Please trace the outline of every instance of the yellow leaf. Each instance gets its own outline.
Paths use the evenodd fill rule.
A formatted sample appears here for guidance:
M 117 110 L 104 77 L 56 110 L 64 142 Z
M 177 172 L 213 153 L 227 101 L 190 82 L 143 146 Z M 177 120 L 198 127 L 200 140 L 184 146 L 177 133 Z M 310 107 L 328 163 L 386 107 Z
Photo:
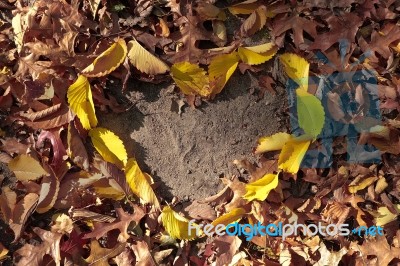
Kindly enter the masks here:
M 228 7 L 228 9 L 231 13 L 235 15 L 240 14 L 250 14 L 262 4 L 257 0 L 248 0 Z
M 303 58 L 295 54 L 291 53 L 286 53 L 282 55 L 281 54 L 280 59 L 284 66 L 285 70 L 285 71 L 289 77 L 290 78 L 299 85 L 302 90 L 307 91 L 308 87 L 309 67 L 309 63 Z
M 238 49 L 238 53 L 242 61 L 247 64 L 252 65 L 256 65 L 261 64 L 269 60 L 275 55 L 278 50 L 278 48 L 272 43 L 267 43 L 261 45 L 250 47 L 239 47 Z
M 363 178 L 362 181 L 357 184 L 350 184 L 348 188 L 350 193 L 357 193 L 357 191 L 361 190 L 367 187 L 372 184 L 376 181 L 377 177 L 373 176 L 374 177 Z
M 246 215 L 246 210 L 242 208 L 234 208 L 236 209 L 232 209 L 230 212 L 223 215 L 215 219 L 212 223 L 212 225 L 216 226 L 219 224 L 227 225 L 231 223 L 239 221 L 243 216 L 245 213 Z
M 256 154 L 264 153 L 264 152 L 280 150 L 282 149 L 285 143 L 292 139 L 292 136 L 289 134 L 284 132 L 280 132 L 268 137 L 263 137 L 258 140 L 258 145 L 255 151 Z
M 187 95 L 198 94 L 204 97 L 210 95 L 209 80 L 207 76 L 205 71 L 196 64 L 192 64 L 188 62 L 180 62 L 174 64 L 171 68 L 171 74 L 178 87 L 182 90 L 183 93 Z
M 213 95 L 220 93 L 225 85 L 236 69 L 239 61 L 239 57 L 237 53 L 233 52 L 234 53 L 219 55 L 212 59 L 209 66 L 209 73 L 210 85 Z
M 400 204 L 396 204 L 398 205 L 394 205 L 395 210 L 396 208 L 397 214 L 393 214 L 387 207 L 382 207 L 378 208 L 378 215 L 376 216 L 375 217 L 376 226 L 383 226 L 397 219 L 398 214 L 399 216 L 400 210 Z
M 170 70 L 169 69 L 168 65 L 142 47 L 136 40 L 133 40 L 128 43 L 128 49 L 129 51 L 127 55 L 132 65 L 142 72 L 153 75 L 162 74 Z
M 120 64 L 123 63 L 127 54 L 127 47 L 125 41 L 122 39 L 118 39 L 115 43 L 111 45 L 108 49 L 99 55 L 93 62 L 93 63 L 88 66 L 83 70 L 82 69 L 82 74 L 88 77 L 101 77 L 107 75 L 119 67 Z
M 6 249 L 0 242 L 0 260 L 2 260 L 6 258 L 9 251 L 10 250 Z
M 44 175 L 48 175 L 48 174 L 43 168 L 37 160 L 27 155 L 23 154 L 16 157 L 9 162 L 8 166 L 12 172 L 13 171 L 17 179 L 21 181 L 36 180 L 43 176 Z
M 130 158 L 126 164 L 125 173 L 127 182 L 133 192 L 139 197 L 144 200 L 144 202 L 153 204 L 157 208 L 159 208 L 159 203 L 157 198 L 152 188 L 148 179 L 145 174 L 141 170 L 138 165 L 136 160 L 134 158 Z
M 192 227 L 189 233 L 189 220 L 172 210 L 170 206 L 165 206 L 162 211 L 161 216 L 161 220 L 163 225 L 165 229 L 172 238 L 189 240 L 193 239 L 202 234 L 201 229 L 196 235 L 196 229 L 197 225 L 193 223 L 193 229 Z
M 264 201 L 268 196 L 270 191 L 276 188 L 278 184 L 279 180 L 278 179 L 278 174 L 266 174 L 261 178 L 253 182 L 246 185 L 246 194 L 242 197 L 245 199 L 250 202 L 251 201 L 255 200 Z
M 310 140 L 303 140 L 293 139 L 285 143 L 280 154 L 278 162 L 278 167 L 284 171 L 294 174 L 298 172 L 301 163 L 306 153 L 311 142 Z
M 94 186 L 94 189 L 97 195 L 101 197 L 117 200 L 120 200 L 124 198 L 125 196 L 124 192 L 116 189 L 112 187 L 100 187 Z
M 122 168 L 126 165 L 128 157 L 126 150 L 123 143 L 118 136 L 117 136 L 111 131 L 105 128 L 96 128 L 89 131 L 89 135 L 95 148 L 103 158 L 106 161 L 114 164 L 120 168 Z
M 95 112 L 92 96 L 90 85 L 88 79 L 84 76 L 80 75 L 76 81 L 68 88 L 67 96 L 69 105 L 73 112 L 75 112 L 79 119 L 83 127 L 88 130 L 96 126 L 98 122 L 96 117 Z

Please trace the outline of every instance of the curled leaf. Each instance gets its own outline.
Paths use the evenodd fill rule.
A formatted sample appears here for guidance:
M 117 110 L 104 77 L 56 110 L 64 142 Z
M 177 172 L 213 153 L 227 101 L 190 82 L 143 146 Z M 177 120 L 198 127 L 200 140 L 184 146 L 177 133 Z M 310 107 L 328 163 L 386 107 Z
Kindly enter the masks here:
M 178 87 L 181 89 L 184 94 L 189 95 L 196 94 L 200 95 L 204 97 L 210 95 L 209 80 L 207 76 L 205 71 L 196 64 L 192 64 L 188 62 L 180 62 L 175 64 L 171 68 L 171 74 Z
M 125 147 L 121 139 L 117 136 L 111 131 L 105 128 L 96 128 L 89 131 L 89 135 L 91 138 L 93 145 L 103 158 L 106 161 L 114 164 L 120 168 L 122 168 L 126 165 L 128 157 Z
M 127 54 L 127 47 L 124 39 L 119 39 L 96 58 L 93 63 L 86 67 L 81 73 L 88 77 L 101 77 L 107 75 L 113 71 L 121 65 L 124 61 Z
M 96 117 L 90 85 L 88 79 L 84 76 L 80 75 L 76 81 L 69 87 L 67 92 L 68 102 L 72 111 L 76 113 L 82 125 L 86 129 L 90 129 L 96 126 L 98 122 Z
M 127 56 L 132 65 L 142 72 L 153 75 L 162 74 L 169 71 L 169 67 L 165 63 L 142 47 L 136 40 L 133 40 L 128 43 L 128 49 L 129 51 Z
M 266 174 L 261 178 L 253 182 L 246 185 L 246 194 L 242 197 L 245 199 L 249 201 L 257 200 L 262 201 L 264 201 L 268 196 L 270 191 L 276 188 L 278 185 L 279 180 L 278 179 L 278 174 Z

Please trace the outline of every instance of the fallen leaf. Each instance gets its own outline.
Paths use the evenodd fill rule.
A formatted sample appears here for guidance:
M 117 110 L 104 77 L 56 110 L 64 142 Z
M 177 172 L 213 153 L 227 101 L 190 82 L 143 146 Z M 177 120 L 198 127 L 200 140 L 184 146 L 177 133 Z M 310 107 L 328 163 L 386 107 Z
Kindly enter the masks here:
M 128 157 L 125 147 L 123 143 L 118 136 L 117 136 L 111 131 L 105 128 L 95 128 L 89 131 L 89 135 L 91 138 L 93 145 L 105 161 L 112 163 L 121 168 L 125 167 L 126 163 L 127 163 Z
M 75 113 L 78 117 L 83 127 L 88 130 L 94 127 L 96 127 L 98 122 L 96 117 L 95 112 L 92 95 L 90 84 L 88 80 L 84 75 L 80 75 L 76 81 L 69 87 L 67 92 L 68 102 L 71 108 Z
M 110 46 L 107 50 L 102 53 L 94 60 L 92 64 L 91 64 L 81 71 L 81 74 L 87 77 L 101 77 L 109 74 L 121 65 L 124 61 L 127 54 L 127 47 L 124 39 L 119 39 Z
M 68 146 L 68 153 L 69 157 L 73 160 L 73 162 L 85 170 L 88 170 L 89 166 L 89 161 L 87 152 L 82 140 L 79 135 L 74 125 L 75 124 L 71 122 L 68 126 L 67 140 Z
M 11 171 L 13 171 L 17 179 L 22 181 L 35 180 L 36 180 L 43 176 L 48 174 L 43 168 L 38 161 L 30 156 L 23 154 L 16 157 L 10 161 L 8 165 Z
M 194 224 L 192 229 L 189 233 L 189 220 L 182 216 L 176 212 L 169 206 L 165 206 L 162 211 L 161 216 L 161 220 L 163 225 L 165 229 L 172 238 L 174 238 L 186 240 L 190 240 L 199 237 L 196 233 L 196 224 Z
M 43 258 L 46 254 L 50 255 L 54 259 L 55 265 L 60 266 L 61 264 L 60 246 L 60 242 L 62 235 L 58 233 L 55 233 L 41 229 L 41 228 L 36 227 L 32 230 L 42 239 L 42 243 L 36 246 L 30 244 L 26 244 L 21 248 L 15 251 L 21 257 L 16 265 L 21 266 L 29 265 L 36 266 L 42 265 Z
M 242 219 L 242 217 L 246 214 L 246 210 L 243 208 L 237 208 L 233 209 L 221 216 L 215 219 L 211 224 L 215 226 L 222 224 L 226 226 L 229 224 L 236 222 L 237 222 Z
M 165 63 L 142 47 L 136 40 L 133 40 L 128 43 L 128 52 L 127 56 L 132 65 L 142 72 L 146 73 L 151 75 L 162 74 L 169 71 L 169 67 Z
M 245 21 L 242 25 L 240 29 L 241 36 L 250 36 L 254 35 L 257 31 L 261 30 L 265 25 L 267 20 L 267 10 L 265 6 L 261 5 L 255 10 L 251 13 L 251 14 Z
M 312 95 L 300 88 L 296 90 L 298 123 L 300 127 L 304 130 L 305 133 L 315 139 L 321 132 L 324 126 L 325 118 L 325 114 L 324 109 L 319 99 L 313 95 Z
M 128 233 L 128 227 L 130 226 L 131 222 L 135 222 L 137 226 L 145 214 L 141 207 L 134 205 L 134 213 L 132 214 L 127 213 L 120 207 L 115 208 L 118 218 L 114 222 L 108 223 L 99 223 L 95 224 L 95 228 L 92 232 L 85 235 L 83 239 L 95 238 L 98 240 L 112 230 L 118 229 L 120 233 L 118 237 L 118 242 L 124 243 L 131 237 Z
M 349 185 L 348 189 L 350 193 L 358 193 L 356 192 L 365 188 L 374 183 L 377 179 L 377 177 L 373 176 L 371 177 L 363 178 L 361 178 L 360 177 L 361 181 L 356 179 Z M 360 182 L 355 182 L 356 180 Z
M 216 94 L 220 93 L 236 69 L 239 61 L 239 57 L 237 53 L 233 51 L 233 53 L 222 55 L 217 56 L 212 59 L 209 66 L 209 75 L 210 89 L 212 90 L 212 94 L 216 95 Z
M 255 0 L 248 0 L 228 7 L 228 9 L 232 14 L 236 15 L 241 14 L 246 14 L 244 15 L 250 14 L 255 10 L 261 5 L 261 1 Z
M 301 140 L 293 139 L 285 143 L 280 154 L 278 162 L 278 167 L 286 172 L 293 173 L 293 174 L 297 173 L 300 167 L 302 161 L 307 151 L 311 141 L 309 140 Z
M 246 194 L 242 197 L 245 199 L 249 201 L 257 200 L 262 201 L 264 201 L 268 196 L 270 191 L 274 189 L 278 186 L 279 181 L 278 176 L 280 174 L 266 174 L 261 178 L 251 183 L 246 184 Z
M 107 248 L 102 248 L 97 240 L 92 240 L 90 244 L 90 253 L 89 257 L 84 260 L 92 266 L 109 266 L 108 260 L 111 258 L 115 257 L 122 252 L 125 248 L 125 243 L 117 243 L 114 247 L 109 249 Z
M 157 265 L 154 260 L 151 253 L 150 254 L 150 249 L 148 245 L 145 241 L 141 240 L 137 240 L 130 246 L 133 251 L 135 255 L 136 260 L 136 264 L 134 265 L 143 266 L 155 266 Z
M 130 158 L 127 163 L 125 169 L 126 181 L 130 187 L 133 192 L 147 203 L 153 204 L 157 209 L 160 207 L 157 197 L 154 192 L 149 182 L 149 178 L 145 176 L 146 174 L 142 172 L 138 165 L 137 161 L 133 158 Z
M 238 49 L 238 53 L 240 57 L 241 60 L 245 63 L 251 65 L 256 65 L 261 64 L 271 59 L 276 53 L 278 49 L 273 43 L 266 43 L 261 45 L 249 47 L 239 47 Z
M 308 87 L 309 67 L 310 66 L 308 62 L 303 58 L 295 54 L 290 53 L 286 53 L 280 56 L 280 60 L 282 63 L 284 67 L 286 73 L 289 77 L 290 78 L 299 85 L 301 90 L 307 91 Z
M 216 258 L 217 256 L 216 264 L 217 266 L 230 265 L 232 261 L 234 256 L 238 251 L 242 243 L 242 239 L 241 241 L 238 236 L 234 236 L 224 235 L 216 238 L 214 241 L 217 251 Z
M 289 134 L 284 132 L 280 132 L 271 136 L 265 137 L 260 138 L 258 141 L 258 145 L 255 151 L 256 154 L 264 153 L 264 152 L 281 150 L 286 142 L 290 141 L 292 139 L 292 135 Z
M 178 87 L 182 90 L 183 93 L 187 95 L 198 94 L 204 97 L 208 96 L 211 92 L 209 88 L 209 80 L 207 76 L 205 71 L 196 64 L 192 64 L 188 62 L 180 62 L 174 64 L 171 68 L 171 74 Z

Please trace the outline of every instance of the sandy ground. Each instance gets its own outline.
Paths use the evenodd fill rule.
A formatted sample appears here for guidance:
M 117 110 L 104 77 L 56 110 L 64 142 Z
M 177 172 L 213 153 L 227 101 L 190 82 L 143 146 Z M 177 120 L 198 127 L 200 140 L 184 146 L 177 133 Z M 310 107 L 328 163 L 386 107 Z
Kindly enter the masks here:
M 235 159 L 255 159 L 252 152 L 259 137 L 272 134 L 280 130 L 280 120 L 285 95 L 274 95 L 267 93 L 263 99 L 249 93 L 250 79 L 248 75 L 235 74 L 228 83 L 221 94 L 217 95 L 215 99 L 204 103 L 197 110 L 187 106 L 182 107 L 182 113 L 178 115 L 179 94 L 163 85 L 154 85 L 133 80 L 130 84 L 126 94 L 133 95 L 137 100 L 133 108 L 121 114 L 109 113 L 97 113 L 101 126 L 109 128 L 121 137 L 125 144 L 129 155 L 135 156 L 139 164 L 144 171 L 151 173 L 155 181 L 160 181 L 161 185 L 157 188 L 156 193 L 165 199 L 170 200 L 174 195 L 183 200 L 191 200 L 198 199 L 215 194 L 222 187 L 219 177 L 237 174 L 238 170 L 232 162 Z M 118 86 L 113 86 L 118 90 Z

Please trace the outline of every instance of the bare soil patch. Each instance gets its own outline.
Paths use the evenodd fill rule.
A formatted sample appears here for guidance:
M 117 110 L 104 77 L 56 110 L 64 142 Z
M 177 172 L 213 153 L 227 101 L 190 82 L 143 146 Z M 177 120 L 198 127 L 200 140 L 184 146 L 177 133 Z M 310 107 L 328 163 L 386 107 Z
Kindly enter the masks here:
M 262 99 L 255 95 L 249 93 L 251 81 L 249 76 L 237 74 L 233 76 L 222 92 L 213 100 L 203 103 L 197 110 L 184 105 L 181 115 L 177 113 L 179 99 L 177 93 L 163 85 L 156 85 L 134 81 L 130 85 L 127 94 L 132 94 L 136 101 L 135 106 L 128 111 L 120 114 L 110 113 L 99 113 L 100 126 L 107 127 L 116 133 L 124 142 L 129 154 L 135 156 L 143 170 L 151 173 L 156 182 L 161 180 L 161 184 L 155 192 L 165 199 L 171 199 L 174 195 L 181 199 L 198 199 L 215 194 L 221 187 L 219 177 L 232 175 L 238 171 L 232 162 L 236 159 L 254 159 L 252 151 L 259 137 L 273 134 L 281 129 L 280 120 L 285 96 L 268 94 Z

